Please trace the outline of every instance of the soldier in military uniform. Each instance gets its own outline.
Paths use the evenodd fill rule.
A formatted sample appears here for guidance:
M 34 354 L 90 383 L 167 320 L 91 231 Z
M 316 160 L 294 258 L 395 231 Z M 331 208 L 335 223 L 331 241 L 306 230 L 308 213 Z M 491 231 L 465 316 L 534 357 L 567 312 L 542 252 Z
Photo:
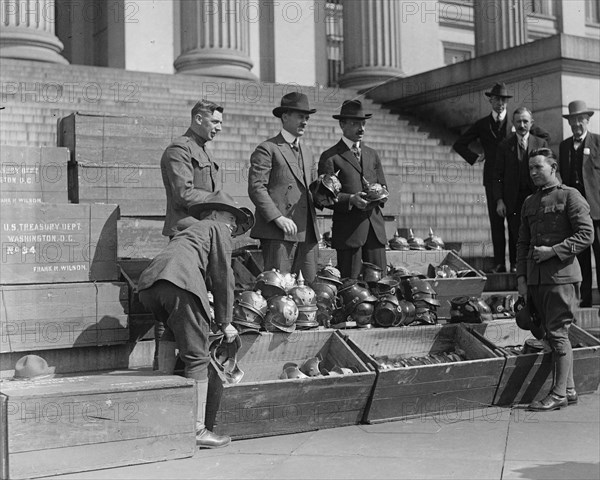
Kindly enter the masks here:
M 521 210 L 521 223 L 517 248 L 517 277 L 519 294 L 532 303 L 533 309 L 539 317 L 546 332 L 546 339 L 553 351 L 554 384 L 551 390 L 543 400 L 532 403 L 528 408 L 538 411 L 551 411 L 578 402 L 573 377 L 573 355 L 568 332 L 574 317 L 573 310 L 578 303 L 579 285 L 582 279 L 580 267 L 575 256 L 593 242 L 593 226 L 588 203 L 576 189 L 562 185 L 556 175 L 558 164 L 554 154 L 548 147 L 532 151 L 529 161 L 529 170 L 532 181 L 538 190 L 526 199 Z
M 205 196 L 203 202 L 190 206 L 190 214 L 201 221 L 195 220 L 185 229 L 176 233 L 166 247 L 141 274 L 138 285 L 140 301 L 154 314 L 155 318 L 166 326 L 159 345 L 159 360 L 174 363 L 175 357 L 163 355 L 165 349 L 169 354 L 172 349 L 170 344 L 175 343 L 185 367 L 185 376 L 196 380 L 198 400 L 196 434 L 197 444 L 203 448 L 216 448 L 226 446 L 230 441 L 230 437 L 217 435 L 205 428 L 204 422 L 208 388 L 207 368 L 209 360 L 210 308 L 207 287 L 209 279 L 214 299 L 215 319 L 228 342 L 233 341 L 238 332 L 231 324 L 232 319 L 235 281 L 231 265 L 232 235 L 242 234 L 253 225 L 253 216 L 237 208 L 232 197 L 221 191 Z M 172 370 L 173 365 L 167 367 L 163 365 L 161 369 Z

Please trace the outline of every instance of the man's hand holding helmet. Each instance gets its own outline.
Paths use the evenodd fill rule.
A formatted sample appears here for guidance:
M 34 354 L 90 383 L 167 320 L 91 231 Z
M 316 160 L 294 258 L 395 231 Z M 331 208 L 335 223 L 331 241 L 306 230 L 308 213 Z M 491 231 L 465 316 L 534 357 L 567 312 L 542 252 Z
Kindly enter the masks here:
M 238 335 L 238 330 L 230 323 L 226 323 L 228 324 L 222 324 L 221 327 L 221 331 L 223 332 L 224 336 L 226 342 L 229 343 L 233 342 Z

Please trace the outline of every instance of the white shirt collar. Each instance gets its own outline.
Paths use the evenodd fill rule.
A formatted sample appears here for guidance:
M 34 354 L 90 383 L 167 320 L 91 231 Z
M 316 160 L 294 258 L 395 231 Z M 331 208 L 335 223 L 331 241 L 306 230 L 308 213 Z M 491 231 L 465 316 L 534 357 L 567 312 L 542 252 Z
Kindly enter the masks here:
M 354 142 L 346 137 L 344 136 L 342 136 L 342 141 L 347 145 L 350 150 L 355 143 L 356 143 L 359 149 L 361 146 L 361 142 Z
M 523 136 L 520 136 L 517 132 L 516 134 L 518 138 L 518 139 L 522 139 L 527 142 L 528 142 L 529 136 L 530 136 L 530 132 L 527 132 L 527 134 Z
M 506 115 L 506 110 L 505 110 L 500 114 L 496 113 L 498 112 L 492 111 L 492 115 L 495 121 L 499 121 L 497 120 L 503 121 Z
M 283 129 L 282 128 L 281 133 L 284 139 L 287 143 L 292 144 L 297 138 L 299 144 L 299 137 L 297 137 L 288 132 L 287 130 Z
M 583 142 L 585 139 L 587 135 L 588 131 L 587 131 L 580 137 L 580 141 Z M 574 142 L 576 140 L 574 136 L 573 137 Z

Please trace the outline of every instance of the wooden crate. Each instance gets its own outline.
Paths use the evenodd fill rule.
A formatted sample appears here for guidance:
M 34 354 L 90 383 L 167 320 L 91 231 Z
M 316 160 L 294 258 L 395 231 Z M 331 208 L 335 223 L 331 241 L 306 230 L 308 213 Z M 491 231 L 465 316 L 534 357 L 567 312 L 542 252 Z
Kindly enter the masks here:
M 357 424 L 362 418 L 375 378 L 375 372 L 370 370 L 333 330 L 316 330 L 312 331 L 298 331 L 291 334 L 264 332 L 260 335 L 242 335 L 242 349 L 238 355 L 239 366 L 246 373 L 239 384 L 227 384 L 221 372 L 212 363 L 209 369 L 209 395 L 207 409 L 207 426 L 217 433 L 229 435 L 236 439 L 286 434 Z M 284 364 L 291 361 L 300 365 L 309 358 L 319 355 L 322 359 L 322 365 L 329 370 L 335 365 L 355 368 L 358 373 L 340 376 L 323 376 L 300 379 L 279 379 Z
M 10 286 L 0 286 L 1 301 L 0 320 L 0 353 L 43 350 L 76 347 L 110 345 L 126 343 L 129 339 L 129 332 L 127 320 L 128 306 L 128 289 L 126 283 L 117 283 L 99 282 L 95 283 L 64 283 Z
M 102 374 L 45 379 L 33 382 L 1 381 L 0 403 L 3 428 L 1 446 L 2 479 L 16 479 L 38 477 L 160 461 L 193 456 L 196 450 L 195 438 L 196 396 L 195 382 L 176 376 L 161 376 L 139 371 L 117 371 Z
M 120 369 L 147 368 L 152 368 L 155 350 L 155 340 L 144 341 L 146 340 L 113 345 L 80 347 L 45 350 L 41 352 L 37 350 L 32 351 L 0 353 L 0 379 L 11 378 L 14 374 L 14 367 L 19 358 L 28 354 L 42 355 L 49 365 L 56 367 L 56 374 L 85 374 L 92 372 Z
M 427 280 L 433 287 L 441 304 L 437 311 L 438 319 L 450 319 L 450 302 L 452 298 L 463 295 L 480 297 L 486 283 L 486 276 L 480 271 L 472 267 L 459 257 L 454 251 L 447 250 L 429 251 L 386 251 L 388 264 L 404 267 L 411 271 L 415 271 L 427 275 L 429 265 L 446 265 L 455 270 L 473 270 L 477 276 L 461 278 L 428 278 Z
M 29 284 L 67 282 L 110 281 L 118 279 L 117 250 L 117 220 L 119 213 L 117 205 L 96 204 L 92 205 L 55 204 L 42 204 L 40 205 L 16 205 L 3 209 L 0 236 L 2 251 L 0 284 Z
M 377 423 L 424 415 L 453 415 L 458 411 L 481 408 L 491 405 L 500 379 L 505 360 L 476 338 L 460 324 L 364 330 L 344 330 L 343 335 L 350 346 L 363 361 L 377 370 L 377 377 L 371 400 L 364 418 L 364 422 Z M 466 353 L 468 360 L 460 362 L 382 369 L 373 357 L 386 356 L 416 357 L 451 351 L 458 346 Z
M 11 205 L 24 204 L 28 205 L 44 203 L 68 203 L 67 188 L 67 168 L 69 153 L 66 148 L 48 147 L 31 147 L 3 145 L 0 151 L 0 204 L 4 209 Z
M 59 144 L 68 147 L 71 153 L 69 168 L 69 199 L 74 203 L 86 203 L 101 202 L 119 204 L 123 216 L 142 217 L 165 216 L 166 199 L 160 166 L 160 160 L 165 149 L 174 139 L 184 134 L 190 125 L 187 120 L 166 119 L 162 117 L 131 117 L 120 115 L 74 113 L 59 120 Z M 234 160 L 220 160 L 218 150 L 213 155 L 219 168 L 223 190 L 232 195 L 239 204 L 254 209 L 247 195 L 247 177 L 251 150 Z
M 551 353 L 513 355 L 497 349 L 511 346 L 522 345 L 527 338 L 533 338 L 529 332 L 519 329 L 513 318 L 477 324 L 468 324 L 467 328 L 482 341 L 499 353 L 506 357 L 506 362 L 493 403 L 497 405 L 527 404 L 545 397 L 550 390 L 553 382 L 552 359 Z M 600 384 L 600 341 L 574 324 L 569 328 L 569 335 L 573 350 L 575 387 L 579 394 L 595 392 Z

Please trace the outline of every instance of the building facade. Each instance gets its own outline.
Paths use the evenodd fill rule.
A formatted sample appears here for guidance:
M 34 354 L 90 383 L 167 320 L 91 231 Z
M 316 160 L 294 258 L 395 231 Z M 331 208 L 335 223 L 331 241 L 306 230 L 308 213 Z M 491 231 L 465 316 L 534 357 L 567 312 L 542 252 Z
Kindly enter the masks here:
M 363 0 L 15 0 L 0 0 L 1 25 L 0 56 L 51 62 L 113 67 L 137 71 L 199 75 L 268 82 L 364 88 L 394 79 L 407 77 L 558 34 L 600 38 L 600 9 L 596 0 Z

